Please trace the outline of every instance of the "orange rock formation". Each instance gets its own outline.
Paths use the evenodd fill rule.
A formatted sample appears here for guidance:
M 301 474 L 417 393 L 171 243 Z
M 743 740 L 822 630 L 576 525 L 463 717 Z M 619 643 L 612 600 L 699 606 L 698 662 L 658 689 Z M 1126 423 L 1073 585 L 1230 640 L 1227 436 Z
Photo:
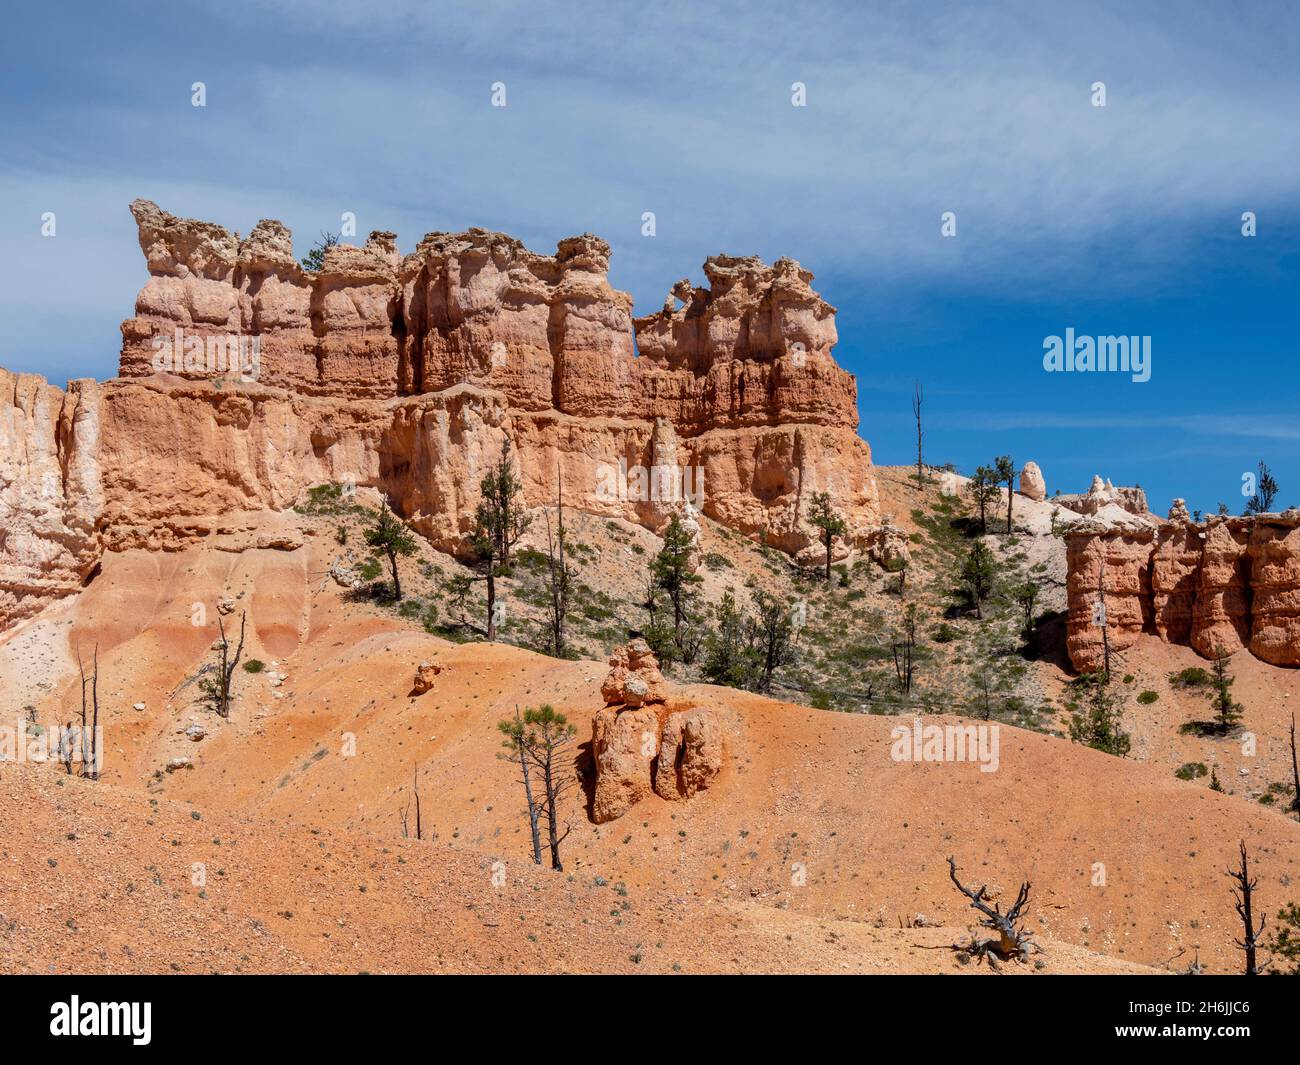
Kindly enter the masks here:
M 315 483 L 345 482 L 376 487 L 409 522 L 442 549 L 458 551 L 470 524 L 483 471 L 511 438 L 529 506 L 552 503 L 560 475 L 569 506 L 659 529 L 671 514 L 696 511 L 793 554 L 821 551 L 806 518 L 810 493 L 831 490 L 852 531 L 836 551 L 879 553 L 882 537 L 869 447 L 857 434 L 856 381 L 834 363 L 835 310 L 810 288 L 812 275 L 793 261 L 717 256 L 705 262 L 706 289 L 678 281 L 660 312 L 633 320 L 630 297 L 608 283 L 609 245 L 591 234 L 562 240 L 553 256 L 532 253 L 511 237 L 479 229 L 426 236 L 409 256 L 399 256 L 391 233 L 372 233 L 363 247 L 332 246 L 318 272 L 305 271 L 294 257 L 289 230 L 264 219 L 244 238 L 214 224 L 177 218 L 145 200 L 131 204 L 150 276 L 123 331 L 119 379 L 73 381 L 62 391 L 36 376 L 0 373 L 0 496 L 7 516 L 0 544 L 0 627 L 81 586 L 104 551 L 134 546 L 168 549 L 214 533 L 238 537 L 241 513 L 288 509 Z
M 668 700 L 656 657 L 643 639 L 635 639 L 616 650 L 609 660 L 611 669 L 600 689 L 606 705 L 593 716 L 592 755 L 596 771 L 591 817 L 597 824 L 614 820 L 652 792 L 669 801 L 688 799 L 708 787 L 721 769 L 723 756 L 721 727 L 713 710 L 687 704 L 679 707 Z
M 1099 669 L 1103 655 L 1101 615 L 1097 609 L 1099 575 L 1104 574 L 1106 636 L 1112 650 L 1124 650 L 1144 631 L 1170 642 L 1189 645 L 1202 656 L 1211 658 L 1219 647 L 1230 654 L 1247 647 L 1256 657 L 1275 665 L 1300 666 L 1300 510 L 1248 517 L 1212 517 L 1200 524 L 1191 522 L 1179 501 L 1171 512 L 1171 520 L 1153 528 L 1077 529 L 1067 532 L 1068 651 L 1073 665 L 1081 671 Z

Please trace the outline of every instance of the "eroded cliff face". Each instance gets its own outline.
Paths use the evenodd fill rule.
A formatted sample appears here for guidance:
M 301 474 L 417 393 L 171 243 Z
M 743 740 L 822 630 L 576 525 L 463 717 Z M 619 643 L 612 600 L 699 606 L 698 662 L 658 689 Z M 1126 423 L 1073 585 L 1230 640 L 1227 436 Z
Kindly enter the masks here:
M 102 551 L 138 546 L 169 550 L 221 530 L 220 516 L 288 509 L 313 485 L 331 481 L 373 486 L 440 549 L 459 550 L 472 520 L 480 478 L 510 438 L 529 506 L 552 504 L 562 477 L 566 505 L 660 529 L 671 514 L 702 513 L 796 555 L 821 550 L 806 518 L 812 492 L 831 490 L 852 531 L 836 551 L 871 550 L 882 540 L 869 448 L 857 434 L 855 379 L 834 363 L 835 314 L 797 263 L 717 256 L 705 262 L 706 288 L 678 281 L 659 313 L 633 319 L 630 297 L 608 284 L 609 245 L 590 234 L 561 241 L 554 255 L 538 255 L 507 235 L 481 230 L 426 236 L 410 255 L 400 256 L 392 233 L 373 232 L 363 246 L 330 247 L 319 271 L 305 271 L 294 256 L 291 233 L 277 221 L 262 220 L 247 237 L 137 201 L 131 205 L 150 276 L 124 325 L 119 379 L 73 382 L 65 393 L 34 376 L 0 376 L 0 495 L 9 511 L 0 543 L 0 627 L 81 586 Z
M 105 504 L 97 461 L 100 415 L 97 389 L 93 381 L 72 381 L 66 393 L 34 375 L 0 371 L 0 627 L 36 612 L 49 601 L 77 592 L 101 555 L 97 530 Z
M 1208 659 L 1220 648 L 1231 654 L 1245 648 L 1264 661 L 1281 666 L 1300 666 L 1300 510 L 1249 517 L 1212 517 L 1203 523 L 1191 523 L 1182 507 L 1176 507 L 1169 521 L 1150 529 L 1078 529 L 1067 533 L 1068 650 L 1073 665 L 1082 672 L 1100 668 L 1103 658 L 1099 576 L 1104 590 L 1106 634 L 1111 650 L 1124 650 L 1144 631 L 1170 642 L 1188 645 Z

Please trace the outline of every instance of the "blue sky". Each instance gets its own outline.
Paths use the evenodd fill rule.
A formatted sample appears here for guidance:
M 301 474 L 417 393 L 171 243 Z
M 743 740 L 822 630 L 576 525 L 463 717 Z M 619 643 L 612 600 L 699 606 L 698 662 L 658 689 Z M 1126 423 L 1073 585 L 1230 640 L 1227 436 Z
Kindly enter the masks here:
M 1051 490 L 1082 491 L 1094 473 L 1147 488 L 1154 509 L 1184 495 L 1192 508 L 1241 507 L 1241 475 L 1265 458 L 1282 484 L 1281 504 L 1300 503 L 1300 387 L 1295 296 L 1300 280 L 1300 11 L 1282 3 L 1001 3 L 576 3 L 280 2 L 162 5 L 128 2 L 25 6 L 8 13 L 0 53 L 3 70 L 0 241 L 0 365 L 63 379 L 114 373 L 119 328 L 146 276 L 127 205 L 136 196 L 246 232 L 263 216 L 284 220 L 302 248 L 352 210 L 360 231 L 394 229 L 406 251 L 426 232 L 482 225 L 512 233 L 542 252 L 570 233 L 597 232 L 613 244 L 612 282 L 632 292 L 639 314 L 658 308 L 670 285 L 717 252 L 797 257 L 839 312 L 838 361 L 858 375 L 862 432 L 881 463 L 911 460 L 910 391 L 915 378 L 927 388 L 927 454 L 967 470 L 1001 452 L 1042 465 Z M 1152 336 L 1152 379 L 1043 372 L 1042 340 L 1070 327 L 1080 334 Z M 1257 213 L 1258 237 L 1240 236 L 1242 211 Z M 942 212 L 957 212 L 957 237 L 940 236 Z M 57 237 L 40 236 L 42 212 L 57 213 Z M 206 82 L 207 107 L 190 106 L 192 82 Z M 656 212 L 657 236 L 640 236 L 642 212 Z M 489 106 L 495 81 L 506 83 L 507 108 Z M 807 107 L 790 106 L 794 81 L 807 84 Z M 1105 82 L 1107 107 L 1092 107 L 1091 85 Z

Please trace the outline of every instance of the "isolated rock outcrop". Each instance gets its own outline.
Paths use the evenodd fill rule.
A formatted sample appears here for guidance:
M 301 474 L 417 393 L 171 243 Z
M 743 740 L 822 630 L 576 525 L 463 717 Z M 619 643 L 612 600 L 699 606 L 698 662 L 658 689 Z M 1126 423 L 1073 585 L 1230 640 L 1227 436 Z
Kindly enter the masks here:
M 652 792 L 667 800 L 688 799 L 711 784 L 723 765 L 722 729 L 715 711 L 694 705 L 679 710 L 667 704 L 662 676 L 656 659 L 644 640 L 636 639 L 617 649 L 608 662 L 612 668 L 601 688 L 606 704 L 593 718 L 592 756 L 596 772 L 591 816 L 597 824 L 617 819 Z
M 418 664 L 415 674 L 413 684 L 413 691 L 417 694 L 423 694 L 431 690 L 435 685 L 435 679 L 442 671 L 442 666 L 437 662 L 423 661 Z
M 1099 475 L 1095 475 L 1087 493 L 1055 496 L 1052 501 L 1066 508 L 1085 515 L 1096 515 L 1108 508 L 1118 508 L 1135 515 L 1144 516 L 1150 514 L 1144 490 L 1135 486 L 1114 486 L 1109 479 L 1103 480 Z
M 98 527 L 105 505 L 102 472 L 97 461 L 100 424 L 98 388 L 93 381 L 71 381 L 66 392 L 52 386 L 35 374 L 13 374 L 0 368 L 0 628 L 39 611 L 48 602 L 78 592 L 100 556 Z
M 655 656 L 644 639 L 637 638 L 616 649 L 609 660 L 611 670 L 602 684 L 601 693 L 607 706 L 628 706 L 637 707 L 650 703 L 661 703 L 665 701 L 664 681 Z
M 795 556 L 821 550 L 807 519 L 813 493 L 830 491 L 850 530 L 834 547 L 838 558 L 880 540 L 878 504 L 869 446 L 857 435 L 856 381 L 834 363 L 835 310 L 811 288 L 812 275 L 793 261 L 713 256 L 704 265 L 707 287 L 678 282 L 662 311 L 633 319 L 630 297 L 608 284 L 609 246 L 591 234 L 561 240 L 553 255 L 536 254 L 506 235 L 479 229 L 429 235 L 403 257 L 392 233 L 373 231 L 363 245 L 328 248 L 319 272 L 302 269 L 285 226 L 263 219 L 246 238 L 208 222 L 179 218 L 142 199 L 131 204 L 149 276 L 123 329 L 119 379 L 71 382 L 66 392 L 28 375 L 0 376 L 0 499 L 9 504 L 0 551 L 0 628 L 79 588 L 105 549 L 171 550 L 212 532 L 214 516 L 286 511 L 312 486 L 327 482 L 373 487 L 440 550 L 462 551 L 477 502 L 481 473 L 511 440 L 528 506 L 551 504 L 561 476 L 568 507 L 661 529 L 673 512 L 691 521 L 701 514 Z M 640 493 L 655 466 L 669 465 L 686 499 Z
M 722 767 L 722 743 L 721 728 L 715 713 L 705 708 L 693 707 L 669 714 L 663 725 L 654 775 L 654 790 L 661 797 L 667 799 L 688 799 L 709 786 Z
M 1281 666 L 1300 666 L 1300 509 L 1248 517 L 1213 516 L 1202 523 L 1192 523 L 1177 500 L 1170 520 L 1151 528 L 1075 528 L 1067 532 L 1067 647 L 1073 665 L 1082 672 L 1100 667 L 1103 651 L 1099 621 L 1097 580 L 1104 567 L 1106 635 L 1112 650 L 1123 650 L 1145 631 L 1170 642 L 1188 645 L 1208 659 L 1220 648 L 1231 654 L 1245 647 L 1262 660 Z
M 593 721 L 592 755 L 595 767 L 595 784 L 592 809 L 593 820 L 599 824 L 616 819 L 651 792 L 653 767 L 659 752 L 659 711 L 653 706 L 620 708 L 608 706 L 598 711 Z
M 1031 461 L 1026 463 L 1021 472 L 1019 479 L 1019 492 L 1028 498 L 1037 501 L 1043 501 L 1047 496 L 1045 480 L 1039 467 L 1035 462 Z
M 865 548 L 868 554 L 888 570 L 895 571 L 910 563 L 910 550 L 907 535 L 902 529 L 893 524 L 893 515 L 886 514 L 881 525 L 869 531 L 865 538 Z

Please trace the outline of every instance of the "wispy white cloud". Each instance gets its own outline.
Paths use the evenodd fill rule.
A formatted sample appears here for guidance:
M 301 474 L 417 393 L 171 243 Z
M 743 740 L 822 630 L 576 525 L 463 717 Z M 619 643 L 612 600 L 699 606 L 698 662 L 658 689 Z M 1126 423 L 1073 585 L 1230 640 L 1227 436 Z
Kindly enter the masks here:
M 1000 410 L 995 413 L 979 414 L 952 413 L 946 419 L 949 427 L 988 430 L 1086 430 L 1148 432 L 1153 429 L 1169 430 L 1205 437 L 1235 437 L 1274 440 L 1300 440 L 1300 422 L 1295 413 L 1270 413 L 1151 415 L 1141 412 L 1125 415 L 1063 414 L 1051 411 L 1013 412 Z
M 164 23 L 141 24 L 138 63 L 151 62 L 146 88 L 78 100 L 73 137 L 68 102 L 56 93 L 32 106 L 32 124 L 0 161 L 0 193 L 24 210 L 55 202 L 87 223 L 62 232 L 101 234 L 78 265 L 81 300 L 125 314 L 142 275 L 124 205 L 135 195 L 152 196 L 169 209 L 247 230 L 260 216 L 281 217 L 304 244 L 350 209 L 364 228 L 392 228 L 407 249 L 427 230 L 482 225 L 508 230 L 542 251 L 573 232 L 597 231 L 614 245 L 613 277 L 645 309 L 656 307 L 670 284 L 719 251 L 795 256 L 815 271 L 885 287 L 922 283 L 995 292 L 1150 289 L 1197 241 L 1234 233 L 1241 210 L 1290 211 L 1300 188 L 1296 22 L 1283 6 L 1076 4 L 787 3 L 479 2 L 284 0 L 241 6 L 213 0 L 207 18 L 250 46 L 201 58 L 199 40 L 160 41 Z M 51 303 L 61 274 L 31 269 L 41 255 L 27 222 L 4 235 L 15 253 L 0 261 L 0 311 Z M 101 85 L 121 80 L 124 57 L 87 48 L 83 64 Z M 209 107 L 190 109 L 178 92 L 192 77 L 208 79 Z M 1121 264 L 1099 273 L 1093 248 L 1118 242 L 1129 246 Z M 940 238 L 939 215 L 958 212 L 958 239 Z M 507 83 L 508 108 L 489 107 L 493 81 Z M 1108 107 L 1089 105 L 1093 81 L 1107 83 Z M 789 104 L 794 81 L 807 83 L 808 107 Z M 658 236 L 639 235 L 646 210 L 657 214 Z

